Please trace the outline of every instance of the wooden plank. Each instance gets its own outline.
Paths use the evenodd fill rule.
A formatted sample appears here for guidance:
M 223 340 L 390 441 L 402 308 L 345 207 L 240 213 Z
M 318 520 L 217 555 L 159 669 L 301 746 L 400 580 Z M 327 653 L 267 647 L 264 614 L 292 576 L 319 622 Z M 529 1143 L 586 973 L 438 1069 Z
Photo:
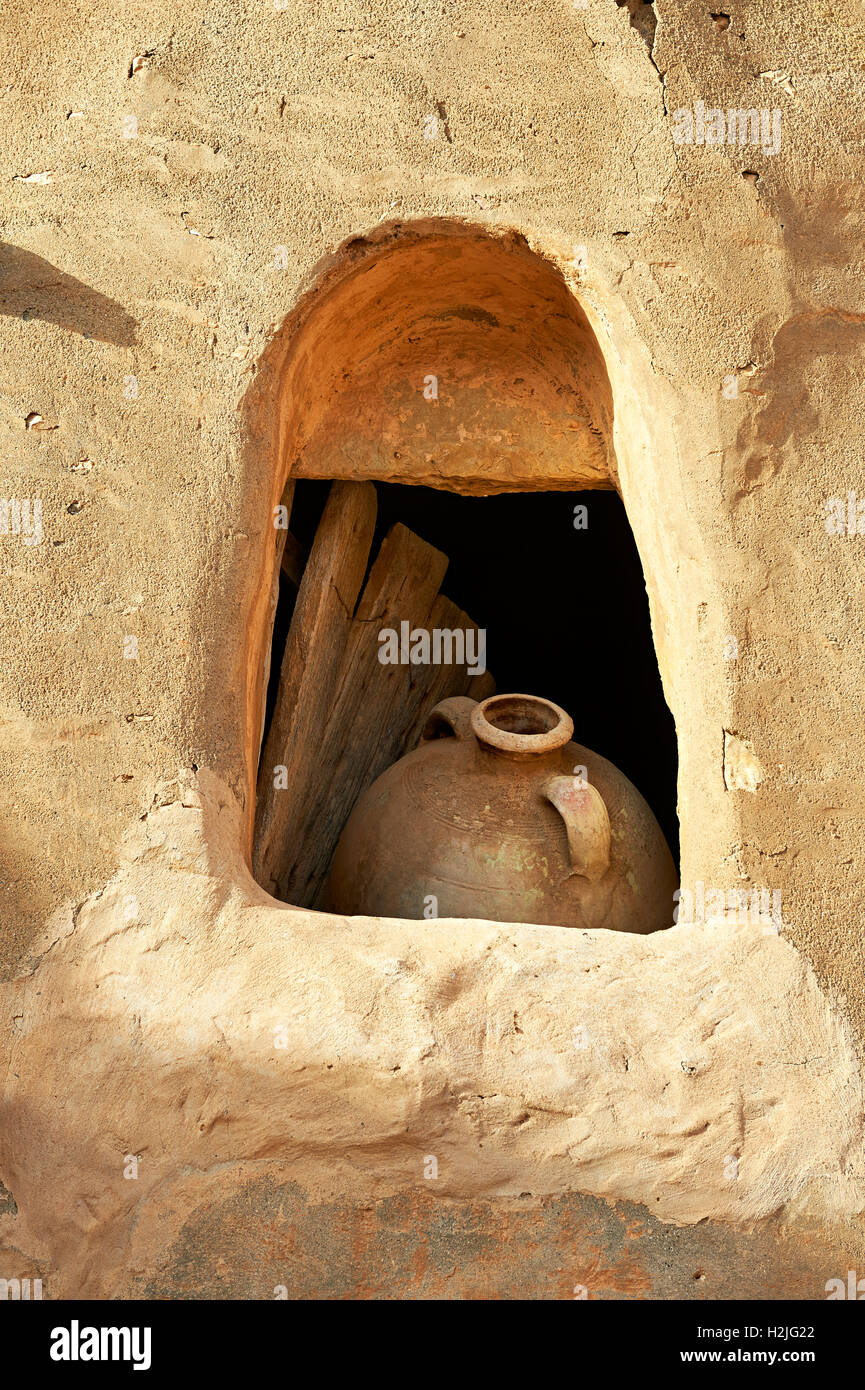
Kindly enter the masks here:
M 352 615 L 365 573 L 374 532 L 377 507 L 375 488 L 371 483 L 335 482 L 332 486 L 301 583 L 287 641 L 273 717 L 261 761 L 257 794 L 254 870 L 258 883 L 272 892 L 279 882 L 281 866 L 292 859 L 303 809 L 318 777 L 320 745 L 337 691 L 352 628 Z M 275 769 L 285 767 L 285 774 L 279 774 L 280 786 L 275 786 Z
M 432 668 L 431 680 L 418 703 L 414 718 L 406 730 L 397 757 L 416 748 L 429 712 L 439 701 L 453 696 L 466 695 L 476 700 L 483 699 L 494 693 L 495 683 L 489 671 L 473 677 L 468 674 L 465 666 L 442 665 Z M 477 630 L 476 624 L 445 595 L 439 594 L 430 616 L 430 627 L 446 630 Z
M 359 795 L 397 755 L 431 677 L 432 667 L 381 663 L 379 634 L 385 627 L 399 631 L 402 621 L 413 627 L 426 627 L 449 559 L 398 522 L 388 533 L 372 569 L 359 604 L 328 725 L 318 748 L 317 786 L 306 804 L 304 817 L 278 878 L 280 897 L 302 906 L 312 906 L 320 894 L 339 834 Z

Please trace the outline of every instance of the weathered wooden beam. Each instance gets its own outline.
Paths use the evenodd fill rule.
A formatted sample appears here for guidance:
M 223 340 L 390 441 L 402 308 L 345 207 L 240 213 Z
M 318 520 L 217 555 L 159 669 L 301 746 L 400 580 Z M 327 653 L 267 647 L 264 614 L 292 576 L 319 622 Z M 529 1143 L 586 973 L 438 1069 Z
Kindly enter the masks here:
M 417 704 L 430 683 L 432 667 L 381 664 L 379 635 L 383 628 L 398 629 L 403 620 L 415 627 L 426 627 L 448 564 L 448 558 L 399 523 L 390 530 L 373 565 L 353 623 L 335 699 L 317 751 L 316 786 L 303 809 L 303 820 L 278 875 L 279 896 L 298 905 L 312 906 L 321 891 L 337 839 L 359 795 L 399 753 L 408 727 L 414 722 Z
M 318 752 L 339 683 L 357 597 L 362 585 L 374 533 L 377 505 L 375 489 L 372 483 L 335 482 L 332 486 L 303 575 L 289 632 L 272 721 L 261 760 L 258 783 L 253 864 L 256 880 L 271 892 L 276 888 L 283 864 L 293 858 L 303 808 L 313 792 L 318 770 Z
M 417 746 L 426 719 L 431 709 L 442 700 L 452 696 L 465 695 L 479 701 L 494 693 L 495 681 L 488 671 L 476 676 L 470 676 L 465 666 L 443 665 L 431 667 L 431 678 L 419 701 L 413 722 L 406 730 L 397 756 L 410 751 Z M 440 593 L 430 614 L 429 624 L 432 629 L 448 630 L 477 631 L 476 624 L 445 595 Z

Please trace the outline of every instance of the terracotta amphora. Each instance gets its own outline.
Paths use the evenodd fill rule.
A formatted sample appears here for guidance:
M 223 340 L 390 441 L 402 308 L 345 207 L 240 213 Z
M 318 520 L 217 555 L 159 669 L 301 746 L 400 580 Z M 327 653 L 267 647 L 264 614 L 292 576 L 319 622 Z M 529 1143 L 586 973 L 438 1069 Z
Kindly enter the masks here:
M 607 760 L 571 740 L 574 724 L 564 710 L 548 700 L 521 694 L 493 696 L 479 704 L 463 696 L 444 700 L 430 712 L 418 747 L 390 767 L 360 798 L 344 829 L 332 863 L 323 906 L 337 913 L 405 918 L 457 917 L 646 933 L 672 925 L 677 878 L 670 851 L 653 813 L 630 781 Z

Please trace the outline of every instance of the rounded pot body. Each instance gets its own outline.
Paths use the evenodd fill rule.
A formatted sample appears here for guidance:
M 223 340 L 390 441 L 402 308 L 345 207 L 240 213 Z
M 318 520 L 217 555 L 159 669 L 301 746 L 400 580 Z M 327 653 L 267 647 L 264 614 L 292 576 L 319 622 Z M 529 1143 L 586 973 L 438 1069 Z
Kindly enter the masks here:
M 443 701 L 429 717 L 419 746 L 383 773 L 358 801 L 342 833 L 331 868 L 323 906 L 345 914 L 410 918 L 455 917 L 617 930 L 644 933 L 672 925 L 677 878 L 669 849 L 652 811 L 628 779 L 605 759 L 571 740 L 572 722 L 560 707 L 528 695 L 494 696 L 479 705 L 465 697 Z

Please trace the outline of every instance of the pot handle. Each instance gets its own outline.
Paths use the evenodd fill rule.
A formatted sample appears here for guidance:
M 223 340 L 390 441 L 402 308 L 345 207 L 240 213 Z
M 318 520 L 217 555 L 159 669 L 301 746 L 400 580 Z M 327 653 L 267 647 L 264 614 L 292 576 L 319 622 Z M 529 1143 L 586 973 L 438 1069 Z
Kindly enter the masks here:
M 594 883 L 600 880 L 608 869 L 610 861 L 611 835 L 609 816 L 605 803 L 597 789 L 580 778 L 573 776 L 560 775 L 550 779 L 544 786 L 544 794 L 563 818 L 567 832 L 569 855 L 572 871 Z
M 438 738 L 454 736 L 459 742 L 475 737 L 471 725 L 471 715 L 478 702 L 467 697 L 448 697 L 438 703 L 430 712 L 424 724 L 419 742 L 424 743 Z

